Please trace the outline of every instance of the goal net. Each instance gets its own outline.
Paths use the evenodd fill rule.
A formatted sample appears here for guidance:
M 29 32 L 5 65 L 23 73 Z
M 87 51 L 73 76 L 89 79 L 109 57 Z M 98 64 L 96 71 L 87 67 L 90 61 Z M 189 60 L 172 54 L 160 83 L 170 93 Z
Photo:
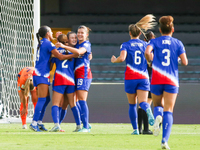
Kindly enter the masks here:
M 18 74 L 22 68 L 29 66 L 33 66 L 34 56 L 34 4 L 35 4 L 34 0 L 2 0 L 0 2 L 0 118 L 6 120 L 9 122 L 16 122 L 20 121 L 20 99 L 18 95 L 17 86 L 17 80 Z M 30 95 L 28 107 L 28 114 L 29 119 L 33 114 L 33 108 L 32 101 Z M 35 0 L 38 4 L 41 1 Z

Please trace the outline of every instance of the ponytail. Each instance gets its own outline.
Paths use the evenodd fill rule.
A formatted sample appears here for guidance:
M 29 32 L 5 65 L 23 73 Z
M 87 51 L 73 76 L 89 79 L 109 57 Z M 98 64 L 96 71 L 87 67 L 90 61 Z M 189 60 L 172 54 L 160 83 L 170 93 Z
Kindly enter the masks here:
M 25 86 L 24 90 L 25 88 L 24 93 L 25 97 L 28 97 L 28 95 L 31 89 L 32 91 L 34 88 L 32 80 L 32 78 L 28 78 L 25 83 Z
M 37 50 L 40 48 L 41 44 L 40 40 L 40 36 L 39 33 L 36 33 L 36 35 L 38 42 Z

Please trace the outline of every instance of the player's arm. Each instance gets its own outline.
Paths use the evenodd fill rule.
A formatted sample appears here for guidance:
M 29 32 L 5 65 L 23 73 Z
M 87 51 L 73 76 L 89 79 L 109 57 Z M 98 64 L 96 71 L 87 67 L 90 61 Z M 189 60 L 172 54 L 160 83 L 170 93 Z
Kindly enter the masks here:
M 120 56 L 116 58 L 114 55 L 111 57 L 111 62 L 114 63 L 120 63 L 124 61 L 125 61 L 127 55 L 127 51 L 123 50 L 120 52 Z
M 153 55 L 152 50 L 153 52 L 153 47 L 150 45 L 148 45 L 145 51 L 145 57 L 149 66 L 151 66 L 152 61 L 153 59 Z
M 182 53 L 179 57 L 181 60 L 181 65 L 187 66 L 188 64 L 188 60 L 186 54 L 187 53 Z
M 26 105 L 27 107 L 27 97 L 25 97 L 24 92 L 24 90 L 21 90 L 21 96 L 20 96 L 23 106 L 23 108 L 21 112 L 21 115 L 25 115 L 27 112 L 28 114 L 27 110 Z
M 83 48 L 78 49 L 70 46 L 65 45 L 59 42 L 58 42 L 54 45 L 57 47 L 61 47 L 67 50 L 68 50 L 74 54 L 79 55 L 84 54 L 86 51 L 85 47 L 84 49 L 85 49 L 83 54 L 82 51 L 84 50 L 80 50 Z
M 79 56 L 79 54 L 76 54 L 72 53 L 74 54 L 64 55 L 60 53 L 59 52 L 57 49 L 53 49 L 51 52 L 54 56 L 55 57 L 59 59 L 59 60 L 63 60 L 68 59 L 75 58 Z

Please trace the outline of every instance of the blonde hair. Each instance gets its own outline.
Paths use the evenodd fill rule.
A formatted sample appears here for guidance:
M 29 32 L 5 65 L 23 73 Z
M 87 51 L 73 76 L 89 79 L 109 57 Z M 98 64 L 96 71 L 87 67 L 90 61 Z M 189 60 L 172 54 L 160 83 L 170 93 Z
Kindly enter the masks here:
M 155 16 L 151 15 L 153 14 L 149 14 L 145 16 L 139 21 L 135 24 L 133 24 L 129 25 L 129 31 L 130 31 L 132 36 L 135 37 L 137 37 L 140 33 L 141 32 L 145 37 L 145 32 L 149 29 L 153 29 L 157 24 L 155 21 Z
M 31 90 L 35 89 L 34 88 L 33 81 L 32 83 L 32 78 L 28 78 L 25 83 L 24 94 L 27 98 L 30 91 Z

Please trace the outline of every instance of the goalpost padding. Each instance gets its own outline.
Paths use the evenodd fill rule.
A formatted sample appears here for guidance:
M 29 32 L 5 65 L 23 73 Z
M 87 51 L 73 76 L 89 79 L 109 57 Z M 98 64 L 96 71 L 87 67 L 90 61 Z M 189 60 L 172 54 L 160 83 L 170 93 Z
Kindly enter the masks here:
M 20 114 L 19 110 L 20 106 L 20 99 L 18 95 L 17 86 L 17 79 L 19 71 L 23 68 L 29 66 L 33 66 L 34 56 L 34 48 L 36 45 L 34 38 L 36 32 L 38 28 L 40 21 L 38 20 L 36 21 L 35 13 L 35 9 L 34 5 L 41 2 L 38 0 L 0 0 L 0 27 L 1 25 L 0 32 L 0 112 L 0 116 L 5 119 L 11 122 L 17 119 L 15 118 L 20 118 Z M 30 96 L 29 103 L 28 117 L 31 117 L 33 114 L 33 107 L 32 102 Z M 40 7 L 36 10 L 40 12 Z M 38 24 L 37 28 L 34 27 Z

